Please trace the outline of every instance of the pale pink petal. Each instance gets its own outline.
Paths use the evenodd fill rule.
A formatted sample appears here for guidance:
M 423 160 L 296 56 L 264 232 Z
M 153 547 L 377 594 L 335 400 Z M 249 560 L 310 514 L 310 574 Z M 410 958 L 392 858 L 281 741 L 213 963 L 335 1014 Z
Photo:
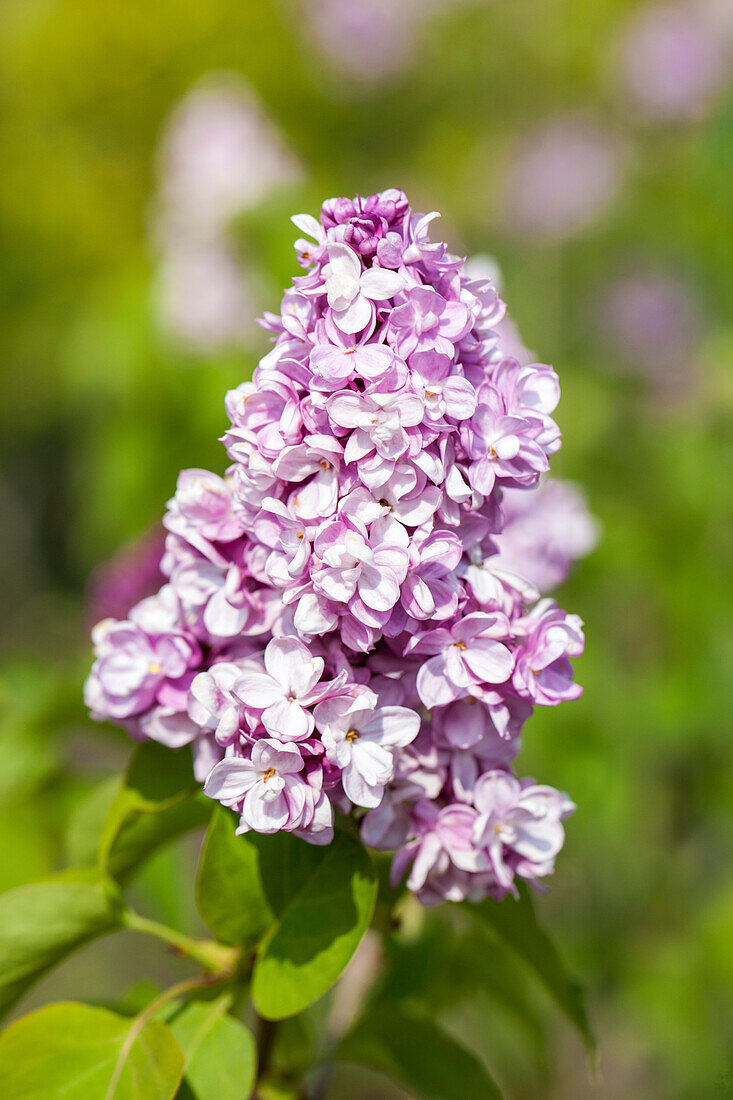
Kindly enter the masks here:
M 367 345 L 358 347 L 354 355 L 356 372 L 366 378 L 378 378 L 388 370 L 395 357 L 393 350 L 385 345 Z
M 359 279 L 361 272 L 361 262 L 355 252 L 343 242 L 334 242 L 327 247 L 328 255 L 331 274 L 348 278 Z
M 428 708 L 449 703 L 458 698 L 461 693 L 454 683 L 447 678 L 443 655 L 441 654 L 429 659 L 419 670 L 416 683 L 418 694 L 423 704 Z
M 394 574 L 390 571 L 372 566 L 365 566 L 361 568 L 358 584 L 359 595 L 366 606 L 376 611 L 389 611 L 395 604 L 399 598 L 400 588 Z
M 244 705 L 253 707 L 257 709 L 264 708 L 271 705 L 283 696 L 283 689 L 272 677 L 265 674 L 251 673 L 244 673 L 236 682 L 234 692 Z
M 327 598 L 341 604 L 347 603 L 356 590 L 357 582 L 359 578 L 359 567 L 348 569 L 323 569 L 314 576 L 314 581 L 322 591 Z
M 311 656 L 310 651 L 298 638 L 286 637 L 272 640 L 266 648 L 264 661 L 267 671 L 282 687 L 285 695 L 298 697 L 310 690 L 320 677 L 324 666 L 323 658 Z
M 333 320 L 337 327 L 346 334 L 355 334 L 365 328 L 371 321 L 373 314 L 373 307 L 368 299 L 362 295 L 358 295 L 345 309 L 339 312 L 333 311 Z
M 214 766 L 204 786 L 204 793 L 209 797 L 223 801 L 234 801 L 240 799 L 258 780 L 258 774 L 254 765 L 251 761 L 235 758 L 226 758 Z
M 368 418 L 368 410 L 363 397 L 359 394 L 354 392 L 340 392 L 330 398 L 327 405 L 328 414 L 333 422 L 344 428 L 353 428 L 361 426 Z
M 381 803 L 384 792 L 384 784 L 370 785 L 351 763 L 342 774 L 342 782 L 346 795 L 354 805 L 370 808 L 375 808 Z
M 360 728 L 361 739 L 374 740 L 379 744 L 394 747 L 403 747 L 413 741 L 419 732 L 420 724 L 420 718 L 416 712 L 408 708 L 400 706 L 387 706 L 376 709 L 367 724 Z
M 364 272 L 361 277 L 360 288 L 362 294 L 373 300 L 381 301 L 392 297 L 403 289 L 405 285 L 405 278 L 397 272 L 377 267 L 372 267 Z
M 448 415 L 461 420 L 469 418 L 475 410 L 477 398 L 474 388 L 467 379 L 455 376 L 447 379 L 443 385 L 443 396 L 445 403 L 446 411 Z
M 405 427 L 415 426 L 421 423 L 424 413 L 424 405 L 421 399 L 417 395 L 405 393 L 400 396 L 398 405 L 401 424 Z
M 463 653 L 463 660 L 473 674 L 486 683 L 498 684 L 506 681 L 511 674 L 514 666 L 514 659 L 507 647 L 495 640 L 480 638 L 474 640 Z
M 304 739 L 313 731 L 314 725 L 313 716 L 296 701 L 292 699 L 281 698 L 272 705 L 266 708 L 262 715 L 262 722 L 269 733 L 286 741 L 296 741 Z
M 242 817 L 251 828 L 258 832 L 267 834 L 277 832 L 286 825 L 289 817 L 289 809 L 287 799 L 282 791 L 274 798 L 268 797 L 269 793 L 264 784 L 260 782 L 248 792 L 243 807 Z

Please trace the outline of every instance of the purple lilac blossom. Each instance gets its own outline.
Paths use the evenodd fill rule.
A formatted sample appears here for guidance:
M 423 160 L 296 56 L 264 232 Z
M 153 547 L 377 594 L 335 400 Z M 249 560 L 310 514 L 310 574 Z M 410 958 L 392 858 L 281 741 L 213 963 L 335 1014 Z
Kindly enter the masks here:
M 240 831 L 291 832 L 317 845 L 331 842 L 335 813 L 354 813 L 366 844 L 396 851 L 393 869 L 425 903 L 515 893 L 517 878 L 532 882 L 550 874 L 563 841 L 563 820 L 574 808 L 565 795 L 514 774 L 521 732 L 535 706 L 552 706 L 580 695 L 570 663 L 583 649 L 582 623 L 537 591 L 553 584 L 594 540 L 590 523 L 572 489 L 539 483 L 561 441 L 553 414 L 560 392 L 552 367 L 508 356 L 496 329 L 505 310 L 489 277 L 465 274 L 463 261 L 428 234 L 437 214 L 415 215 L 401 190 L 372 195 L 324 202 L 320 219 L 298 215 L 296 252 L 303 271 L 285 292 L 281 312 L 261 319 L 273 342 L 254 374 L 225 397 L 231 426 L 222 437 L 231 463 L 223 478 L 204 470 L 183 470 L 164 519 L 163 586 L 119 619 L 104 620 L 93 631 L 96 657 L 85 691 L 94 717 L 116 720 L 135 738 L 152 738 L 175 748 L 192 745 L 195 775 L 208 795 L 237 812 Z

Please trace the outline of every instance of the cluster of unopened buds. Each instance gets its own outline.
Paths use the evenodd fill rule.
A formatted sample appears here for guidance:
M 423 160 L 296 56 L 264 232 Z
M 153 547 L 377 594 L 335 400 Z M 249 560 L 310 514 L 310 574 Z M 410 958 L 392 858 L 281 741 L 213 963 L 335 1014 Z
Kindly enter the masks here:
M 557 583 L 590 541 L 589 521 L 571 488 L 539 480 L 561 440 L 552 415 L 559 397 L 558 377 L 549 365 L 523 365 L 504 354 L 495 328 L 505 311 L 490 281 L 469 279 L 460 260 L 427 235 L 435 214 L 414 215 L 402 191 L 391 190 L 365 198 L 328 200 L 319 217 L 297 216 L 297 255 L 305 271 L 284 294 L 280 314 L 267 314 L 261 323 L 274 339 L 253 377 L 226 396 L 231 427 L 222 438 L 232 464 L 223 478 L 202 470 L 183 471 L 164 520 L 167 534 L 161 591 L 133 606 L 126 621 L 105 620 L 94 629 L 96 656 L 86 695 L 94 716 L 119 722 L 136 738 L 193 748 L 195 772 L 207 794 L 238 812 L 241 832 L 288 830 L 317 845 L 331 841 L 335 812 L 358 816 L 365 843 L 396 851 L 394 870 L 424 901 L 505 896 L 519 879 L 534 880 L 551 873 L 572 803 L 556 790 L 513 775 L 521 728 L 534 708 L 578 697 L 569 660 L 583 650 L 582 623 L 539 594 L 534 581 Z

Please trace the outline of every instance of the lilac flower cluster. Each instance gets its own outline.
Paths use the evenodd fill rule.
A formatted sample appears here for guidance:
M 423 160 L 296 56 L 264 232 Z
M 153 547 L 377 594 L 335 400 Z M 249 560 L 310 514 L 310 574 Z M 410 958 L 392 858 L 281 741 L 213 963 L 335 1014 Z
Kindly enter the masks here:
M 463 261 L 428 236 L 435 214 L 415 215 L 402 191 L 390 190 L 365 198 L 328 200 L 319 220 L 304 214 L 292 219 L 303 236 L 295 245 L 303 273 L 284 294 L 280 313 L 263 317 L 274 344 L 249 381 L 226 395 L 231 426 L 223 439 L 232 464 L 224 478 L 203 470 L 183 471 L 163 522 L 168 532 L 161 568 L 168 582 L 133 608 L 125 622 L 107 620 L 95 628 L 96 659 L 86 689 L 93 716 L 119 721 L 137 738 L 193 747 L 196 774 L 208 795 L 237 810 L 241 831 L 291 831 L 318 845 L 332 838 L 334 813 L 361 808 L 362 836 L 370 846 L 397 850 L 393 868 L 425 902 L 512 892 L 516 878 L 534 880 L 549 874 L 563 842 L 562 820 L 574 808 L 564 795 L 511 772 L 522 726 L 535 707 L 578 697 L 569 660 L 583 650 L 582 623 L 539 592 L 512 560 L 548 561 L 553 581 L 590 542 L 575 534 L 564 548 L 557 521 L 548 542 L 542 508 L 533 527 L 526 508 L 513 509 L 521 524 L 513 545 L 502 495 L 531 497 L 561 439 L 552 415 L 559 397 L 558 378 L 550 366 L 520 363 L 504 353 L 496 329 L 505 309 L 490 281 L 465 275 Z

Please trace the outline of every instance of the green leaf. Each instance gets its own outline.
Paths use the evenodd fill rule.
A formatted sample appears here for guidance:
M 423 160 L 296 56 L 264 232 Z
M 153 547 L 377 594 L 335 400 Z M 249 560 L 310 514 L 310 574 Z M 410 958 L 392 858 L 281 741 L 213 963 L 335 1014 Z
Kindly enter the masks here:
M 99 849 L 99 857 L 102 868 L 122 883 L 159 847 L 184 832 L 207 823 L 212 809 L 211 802 L 203 796 L 193 777 L 190 754 L 184 750 L 176 752 L 153 742 L 146 742 L 135 750 L 122 786 L 110 807 L 102 828 Z
M 243 1100 L 250 1096 L 255 1082 L 257 1063 L 257 1047 L 251 1032 L 240 1022 L 226 1013 L 232 996 L 225 995 L 212 1002 L 196 1001 L 189 1004 L 169 1024 L 185 1055 L 184 1077 L 191 1094 L 197 1100 Z
M 120 898 L 113 884 L 95 880 L 94 871 L 70 872 L 53 880 L 18 887 L 0 896 L 0 1012 L 4 1011 L 18 999 L 36 979 L 71 952 L 88 941 L 119 926 Z
M 252 833 L 236 836 L 236 816 L 222 807 L 217 807 L 213 815 L 202 851 L 196 886 L 196 900 L 200 915 L 212 933 L 225 943 L 253 945 L 270 929 L 289 901 L 321 863 L 326 849 L 310 845 L 298 838 L 284 832 L 269 836 Z
M 79 803 L 69 821 L 66 836 L 65 849 L 67 862 L 73 866 L 94 866 L 98 860 L 100 840 L 105 821 L 112 806 L 122 787 L 122 778 L 119 774 L 107 778 L 93 787 Z
M 467 932 L 455 929 L 454 915 L 444 909 L 436 909 L 428 913 L 417 938 L 389 937 L 384 940 L 384 971 L 378 982 L 373 985 L 370 995 L 370 1006 L 383 1002 L 399 1003 L 408 1000 L 413 1004 L 428 1007 L 433 1014 L 475 997 L 480 992 L 487 994 L 504 1015 L 513 1020 L 523 1033 L 522 1041 L 540 1065 L 547 1058 L 544 1029 L 529 985 L 531 978 L 522 962 L 511 949 L 497 942 L 488 951 L 484 930 L 472 924 Z
M 579 1033 L 589 1053 L 595 1052 L 595 1040 L 590 1027 L 582 987 L 569 973 L 553 942 L 537 921 L 532 899 L 526 888 L 521 887 L 519 900 L 508 896 L 500 904 L 488 899 L 477 905 L 468 904 L 468 911 L 517 953 L 533 971 Z
M 330 846 L 312 849 L 305 858 L 312 862 L 318 855 L 318 860 L 285 903 L 273 925 L 260 944 L 253 974 L 252 995 L 255 1008 L 264 1018 L 279 1019 L 299 1013 L 320 997 L 334 983 L 349 961 L 368 926 L 374 909 L 378 884 L 369 856 L 358 840 L 348 834 L 337 832 Z
M 45 1007 L 15 1022 L 0 1037 L 0 1095 L 5 1100 L 118 1100 L 172 1100 L 180 1083 L 184 1060 L 182 1051 L 168 1027 L 156 1019 L 144 1023 L 119 1016 L 107 1010 L 74 1003 L 63 1003 Z
M 480 1061 L 474 1055 L 445 1033 L 431 1020 L 412 1011 L 390 1006 L 380 1006 L 378 1010 L 365 1015 L 344 1039 L 334 1055 L 337 1060 L 354 1062 L 381 1070 L 426 1100 L 501 1100 L 501 1093 Z

